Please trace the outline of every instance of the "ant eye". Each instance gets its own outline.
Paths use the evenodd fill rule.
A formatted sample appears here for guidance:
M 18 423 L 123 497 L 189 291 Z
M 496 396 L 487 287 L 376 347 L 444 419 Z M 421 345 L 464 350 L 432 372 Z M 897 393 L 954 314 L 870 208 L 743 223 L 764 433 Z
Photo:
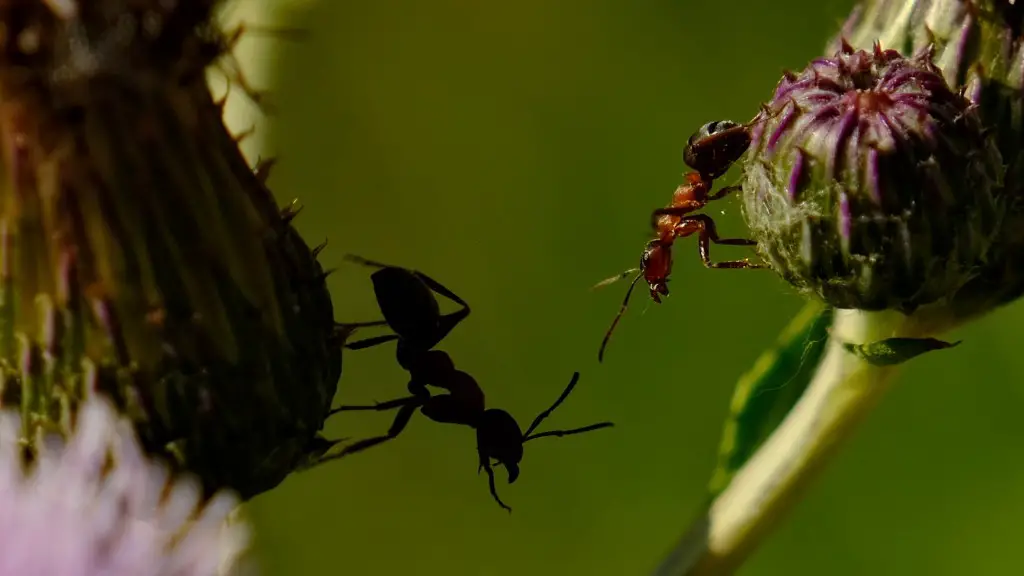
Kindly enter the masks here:
M 705 125 L 707 136 L 711 136 L 724 131 L 735 128 L 739 125 L 733 121 L 724 120 L 720 121 L 711 122 Z

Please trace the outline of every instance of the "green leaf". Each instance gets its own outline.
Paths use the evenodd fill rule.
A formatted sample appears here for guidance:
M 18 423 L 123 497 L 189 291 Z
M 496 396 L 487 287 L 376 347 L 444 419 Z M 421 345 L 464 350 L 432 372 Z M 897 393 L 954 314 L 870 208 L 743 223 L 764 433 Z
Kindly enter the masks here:
M 844 349 L 871 364 L 877 366 L 890 366 L 900 364 L 927 352 L 955 347 L 960 344 L 960 341 L 950 343 L 932 338 L 890 338 L 870 343 L 860 345 L 849 343 L 843 343 Z
M 805 306 L 782 332 L 773 347 L 762 353 L 752 368 L 739 379 L 734 393 L 729 417 L 725 424 L 717 464 L 709 485 L 711 496 L 715 496 L 725 489 L 738 469 L 747 461 L 790 410 L 805 390 L 824 351 L 832 318 L 832 310 L 818 301 L 812 301 Z

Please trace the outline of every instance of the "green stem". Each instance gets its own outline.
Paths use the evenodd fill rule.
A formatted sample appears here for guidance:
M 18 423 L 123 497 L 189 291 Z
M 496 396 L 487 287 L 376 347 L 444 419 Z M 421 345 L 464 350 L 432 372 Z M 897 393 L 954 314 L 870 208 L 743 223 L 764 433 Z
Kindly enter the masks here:
M 942 322 L 924 321 L 892 312 L 872 313 L 844 310 L 836 312 L 828 348 L 807 390 L 788 415 L 757 452 L 737 473 L 730 484 L 712 503 L 704 517 L 694 525 L 672 555 L 657 571 L 658 576 L 703 576 L 731 574 L 740 566 L 800 498 L 801 490 L 893 383 L 899 367 L 875 367 L 844 350 L 842 342 L 866 343 L 892 337 L 921 337 L 937 335 Z

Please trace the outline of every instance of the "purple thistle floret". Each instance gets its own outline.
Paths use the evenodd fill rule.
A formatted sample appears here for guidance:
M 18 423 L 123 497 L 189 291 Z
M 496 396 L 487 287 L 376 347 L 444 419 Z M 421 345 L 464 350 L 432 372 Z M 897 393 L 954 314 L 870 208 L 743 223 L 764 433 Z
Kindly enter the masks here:
M 816 59 L 800 74 L 786 73 L 753 130 L 752 153 L 745 169 L 744 213 L 764 258 L 790 283 L 836 307 L 871 310 L 896 309 L 909 313 L 918 307 L 951 298 L 984 264 L 1005 208 L 1001 190 L 1002 164 L 998 150 L 984 132 L 975 109 L 965 97 L 949 88 L 927 49 L 910 59 L 876 45 L 871 52 L 845 46 L 832 57 Z
M 246 525 L 227 520 L 239 500 L 225 491 L 203 504 L 201 485 L 190 478 L 171 478 L 166 467 L 145 458 L 130 422 L 119 417 L 105 400 L 93 399 L 82 405 L 75 432 L 66 445 L 56 437 L 40 439 L 35 461 L 27 467 L 23 462 L 23 448 L 19 440 L 20 418 L 14 411 L 0 411 L 0 575 L 111 576 L 206 576 L 241 573 L 240 559 L 248 544 Z

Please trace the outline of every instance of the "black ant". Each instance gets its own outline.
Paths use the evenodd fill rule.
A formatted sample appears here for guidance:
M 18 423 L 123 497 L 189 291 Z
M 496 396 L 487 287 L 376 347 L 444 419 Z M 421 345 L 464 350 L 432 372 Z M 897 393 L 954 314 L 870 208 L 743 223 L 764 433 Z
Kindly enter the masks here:
M 598 284 L 603 286 L 626 277 L 634 272 L 638 272 L 628 289 L 619 311 L 605 335 L 597 358 L 602 362 L 605 349 L 617 324 L 625 312 L 633 289 L 641 278 L 647 281 L 653 302 L 661 304 L 661 297 L 669 295 L 668 282 L 672 267 L 672 245 L 676 239 L 698 234 L 698 246 L 700 256 L 706 268 L 765 268 L 764 264 L 755 264 L 746 259 L 734 261 L 712 262 L 709 255 L 710 243 L 741 246 L 756 246 L 756 241 L 748 239 L 720 238 L 713 219 L 705 214 L 691 214 L 712 202 L 740 189 L 739 185 L 723 187 L 715 193 L 711 193 L 715 180 L 723 175 L 747 150 L 751 143 L 750 123 L 742 125 L 729 121 L 714 121 L 704 125 L 690 137 L 684 150 L 684 162 L 694 170 L 684 175 L 685 182 L 676 189 L 670 206 L 653 211 L 651 218 L 656 237 L 647 243 L 642 254 L 639 269 L 632 269 Z
M 463 425 L 475 429 L 480 469 L 486 471 L 491 495 L 502 508 L 511 512 L 511 508 L 502 501 L 497 492 L 492 465 L 502 465 L 508 470 L 508 484 L 514 483 L 519 476 L 519 464 L 523 457 L 525 442 L 545 437 L 559 437 L 587 432 L 613 426 L 613 422 L 602 422 L 578 428 L 534 433 L 537 427 L 567 398 L 578 382 L 579 372 L 574 374 L 569 384 L 552 406 L 540 413 L 524 434 L 514 418 L 505 409 L 484 409 L 484 395 L 476 382 L 470 375 L 455 369 L 446 353 L 434 350 L 426 353 L 434 356 L 422 364 L 441 372 L 429 375 L 429 384 L 448 390 L 447 394 L 431 396 L 424 387 L 418 394 L 368 406 L 341 406 L 331 411 L 330 415 L 345 411 L 368 410 L 382 411 L 400 409 L 387 434 L 355 442 L 336 454 L 325 457 L 325 461 L 344 457 L 396 438 L 405 428 L 417 409 L 426 417 L 436 422 Z
M 448 353 L 433 349 L 469 311 L 468 304 L 445 287 L 421 273 L 386 265 L 356 257 L 349 257 L 357 262 L 381 268 L 371 276 L 385 321 L 342 325 L 348 327 L 388 324 L 396 334 L 359 341 L 345 346 L 354 349 L 364 348 L 398 339 L 398 362 L 410 373 L 409 396 L 369 406 L 342 406 L 332 410 L 328 416 L 344 411 L 367 410 L 399 410 L 387 434 L 352 443 L 336 454 L 324 457 L 321 461 L 338 459 L 396 438 L 405 428 L 417 410 L 435 422 L 467 426 L 476 430 L 479 467 L 487 472 L 491 494 L 500 506 L 510 511 L 497 494 L 491 460 L 507 468 L 510 485 L 518 478 L 524 442 L 543 437 L 571 435 L 612 426 L 612 422 L 603 422 L 575 429 L 533 433 L 537 426 L 563 402 L 576 385 L 580 373 L 575 373 L 567 388 L 553 405 L 538 416 L 524 434 L 513 417 L 502 409 L 486 409 L 484 393 L 472 375 L 456 369 Z M 462 305 L 463 309 L 448 315 L 440 315 L 438 304 L 432 292 L 440 293 Z M 427 385 L 443 389 L 448 393 L 434 396 L 428 391 Z

